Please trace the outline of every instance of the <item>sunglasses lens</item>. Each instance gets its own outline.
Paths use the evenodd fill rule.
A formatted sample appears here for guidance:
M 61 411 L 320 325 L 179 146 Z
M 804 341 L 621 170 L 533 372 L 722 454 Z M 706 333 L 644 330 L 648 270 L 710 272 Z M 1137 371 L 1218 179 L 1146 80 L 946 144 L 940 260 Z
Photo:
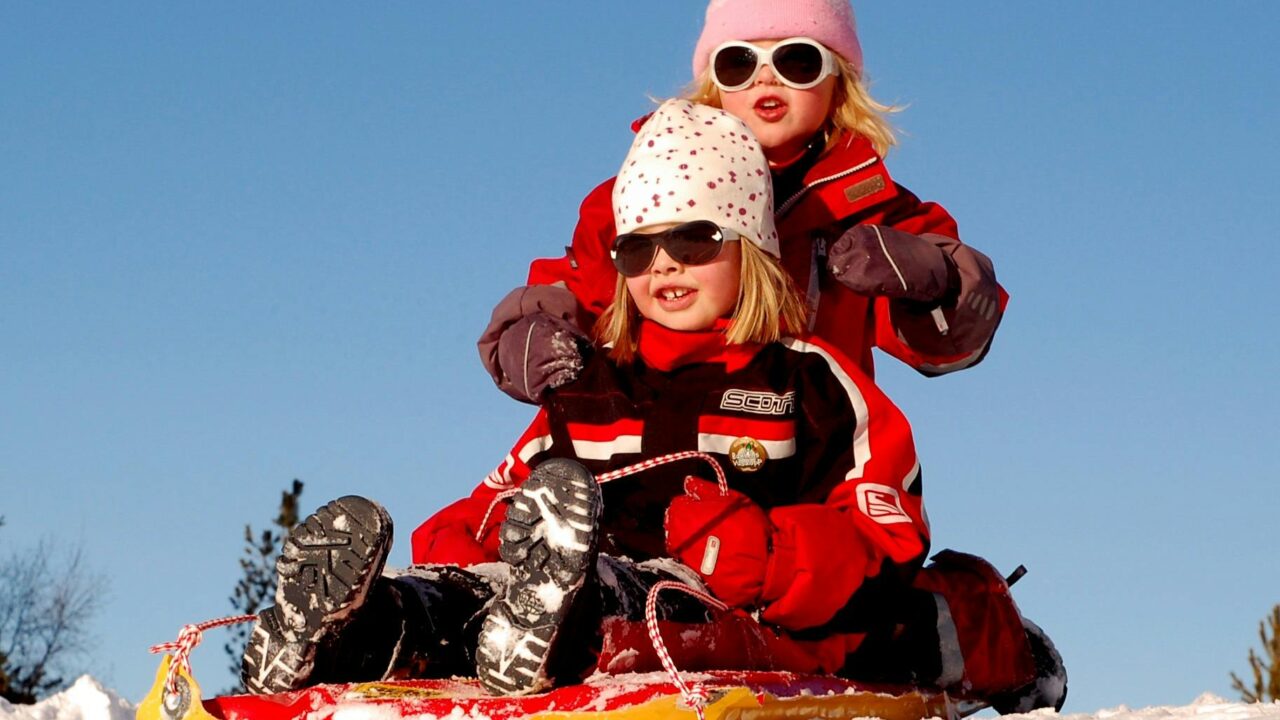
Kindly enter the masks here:
M 688 265 L 703 265 L 717 258 L 722 246 L 720 227 L 708 221 L 696 221 L 677 226 L 668 231 L 664 247 L 670 257 L 678 262 Z
M 628 277 L 635 277 L 645 272 L 651 264 L 656 253 L 656 237 L 652 235 L 637 234 L 633 233 L 619 236 L 615 241 L 613 247 L 613 263 L 621 275 Z
M 823 53 L 817 46 L 807 42 L 796 42 L 777 47 L 773 54 L 773 70 L 782 78 L 794 84 L 803 85 L 814 83 L 820 78 L 823 68 Z
M 736 88 L 747 83 L 756 69 L 758 60 L 757 54 L 750 48 L 739 46 L 730 46 L 722 48 L 716 53 L 712 63 L 713 75 L 718 84 L 726 88 Z

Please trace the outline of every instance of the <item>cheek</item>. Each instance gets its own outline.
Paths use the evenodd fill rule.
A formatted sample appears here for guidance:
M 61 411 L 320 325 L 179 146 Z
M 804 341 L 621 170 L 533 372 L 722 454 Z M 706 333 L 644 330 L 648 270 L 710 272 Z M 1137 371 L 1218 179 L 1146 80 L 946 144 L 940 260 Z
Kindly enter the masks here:
M 720 97 L 723 110 L 745 122 L 754 132 L 758 132 L 759 128 L 753 125 L 753 121 L 758 120 L 752 110 L 752 106 L 747 97 L 749 93 L 745 92 L 721 93 Z
M 798 123 L 808 131 L 816 131 L 826 122 L 832 99 L 830 88 L 824 92 L 816 90 L 798 93 L 793 106 Z
M 633 300 L 637 305 L 641 305 L 648 297 L 649 279 L 646 274 L 633 278 L 627 278 L 625 281 L 627 290 Z
M 697 268 L 699 287 L 707 294 L 708 299 L 715 308 L 717 315 L 725 315 L 736 306 L 739 291 L 740 277 L 740 270 L 737 262 L 731 261 L 721 261 L 710 265 Z
M 637 310 L 644 311 L 649 305 L 649 275 L 640 275 L 640 277 L 634 278 L 627 278 L 627 293 L 631 296 L 631 300 L 635 305 Z

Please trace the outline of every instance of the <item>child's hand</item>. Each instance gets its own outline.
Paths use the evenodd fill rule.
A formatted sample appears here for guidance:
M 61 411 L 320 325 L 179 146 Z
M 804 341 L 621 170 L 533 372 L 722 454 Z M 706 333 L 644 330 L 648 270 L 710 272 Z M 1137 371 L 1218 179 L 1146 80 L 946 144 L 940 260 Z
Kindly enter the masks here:
M 762 599 L 773 527 L 764 510 L 740 492 L 731 490 L 724 496 L 717 484 L 692 477 L 685 482 L 686 494 L 674 499 L 667 510 L 665 524 L 667 553 L 699 573 L 716 597 L 730 605 L 744 607 L 756 606 Z
M 828 266 L 833 276 L 854 292 L 868 296 L 880 296 L 935 304 L 943 301 L 959 287 L 959 277 L 954 263 L 945 252 L 922 237 L 885 226 L 857 225 L 843 234 L 828 250 Z
M 533 402 L 538 402 L 546 390 L 559 387 L 577 378 L 583 367 L 583 347 L 589 344 L 582 332 L 572 323 L 549 313 L 539 312 L 521 317 L 499 339 L 498 351 L 500 364 L 509 382 Z
M 584 350 L 590 347 L 589 340 L 579 324 L 581 312 L 575 297 L 568 290 L 554 286 L 530 286 L 516 289 L 500 302 L 493 312 L 489 326 L 478 343 L 482 360 L 500 389 L 517 400 L 537 404 L 547 389 L 558 387 L 576 379 L 582 368 Z

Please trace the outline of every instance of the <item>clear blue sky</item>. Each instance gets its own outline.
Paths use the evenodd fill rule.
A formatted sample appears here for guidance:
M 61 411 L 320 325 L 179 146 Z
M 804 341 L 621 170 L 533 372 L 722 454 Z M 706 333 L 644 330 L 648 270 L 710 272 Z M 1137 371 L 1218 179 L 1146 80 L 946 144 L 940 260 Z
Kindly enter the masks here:
M 704 3 L 117 3 L 7 2 L 0 6 L 0 516 L 0 554 L 23 550 L 45 535 L 86 546 L 92 566 L 111 578 L 89 669 L 130 699 L 143 695 L 156 663 L 146 646 L 174 637 L 182 624 L 228 614 L 244 523 L 265 524 L 291 478 L 303 479 L 308 509 L 338 494 L 361 492 L 388 505 L 402 530 L 391 562 L 408 562 L 408 531 L 442 504 L 469 490 L 505 453 L 532 413 L 494 390 L 472 347 L 493 303 L 524 278 L 528 260 L 566 245 L 582 195 L 615 170 L 630 143 L 629 121 L 686 83 Z M 1206 689 L 1231 697 L 1227 672 L 1242 672 L 1260 620 L 1280 598 L 1275 450 L 1280 444 L 1277 319 L 1280 64 L 1274 49 L 1280 4 L 1260 2 L 858 2 L 857 13 L 875 95 L 910 107 L 896 118 L 905 138 L 888 162 L 898 181 L 953 211 L 966 241 L 990 255 L 1013 300 L 990 357 L 974 371 L 929 381 L 881 356 L 880 379 L 915 425 L 937 545 L 983 554 L 1006 571 L 1023 562 L 1032 572 L 1016 587 L 1020 606 L 1054 636 L 1072 673 L 1068 710 L 1184 703 Z M 194 663 L 206 687 L 225 686 L 223 634 L 211 634 Z

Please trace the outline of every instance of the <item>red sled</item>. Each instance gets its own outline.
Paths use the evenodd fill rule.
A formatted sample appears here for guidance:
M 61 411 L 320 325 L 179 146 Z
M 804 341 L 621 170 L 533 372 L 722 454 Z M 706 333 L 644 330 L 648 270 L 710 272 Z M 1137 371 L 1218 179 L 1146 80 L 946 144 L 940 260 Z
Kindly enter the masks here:
M 274 695 L 237 695 L 201 700 L 198 687 L 187 672 L 179 670 L 176 694 L 165 692 L 170 657 L 164 657 L 154 687 L 138 708 L 137 720 L 669 720 L 698 718 L 699 712 L 685 704 L 679 689 L 666 673 L 598 674 L 577 685 L 560 687 L 541 694 L 519 697 L 490 696 L 474 679 L 417 680 L 325 685 Z M 828 676 L 756 671 L 682 672 L 683 681 L 700 687 L 708 699 L 700 714 L 708 720 L 757 720 L 807 718 L 831 719 L 878 717 L 887 720 L 918 720 L 934 717 L 956 720 L 963 710 L 943 693 L 933 694 L 914 689 L 872 686 Z

